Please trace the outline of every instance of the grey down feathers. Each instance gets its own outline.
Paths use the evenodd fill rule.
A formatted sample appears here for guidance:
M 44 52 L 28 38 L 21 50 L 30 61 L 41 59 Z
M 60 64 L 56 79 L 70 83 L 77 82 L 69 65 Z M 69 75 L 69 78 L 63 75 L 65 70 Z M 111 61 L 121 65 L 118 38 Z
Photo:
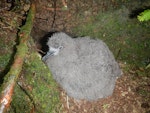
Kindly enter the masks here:
M 70 96 L 76 99 L 85 99 L 90 101 L 92 100 L 96 100 L 99 98 L 103 98 L 112 94 L 114 89 L 115 84 L 117 77 L 121 75 L 121 71 L 119 67 L 117 62 L 116 62 L 112 53 L 104 42 L 98 39 L 93 39 L 89 37 L 84 37 L 72 38 L 66 34 L 61 32 L 57 33 L 56 33 L 51 37 L 50 37 L 47 43 L 49 47 L 49 51 L 45 57 L 47 57 L 43 59 L 48 66 L 54 78 L 67 93 Z

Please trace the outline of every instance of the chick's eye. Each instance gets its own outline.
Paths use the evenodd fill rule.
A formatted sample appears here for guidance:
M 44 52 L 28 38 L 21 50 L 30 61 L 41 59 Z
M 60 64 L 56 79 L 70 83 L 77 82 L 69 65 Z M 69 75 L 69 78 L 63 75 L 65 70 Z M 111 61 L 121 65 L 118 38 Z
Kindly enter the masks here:
M 64 48 L 62 47 L 64 46 L 61 46 L 60 45 L 59 50 Z

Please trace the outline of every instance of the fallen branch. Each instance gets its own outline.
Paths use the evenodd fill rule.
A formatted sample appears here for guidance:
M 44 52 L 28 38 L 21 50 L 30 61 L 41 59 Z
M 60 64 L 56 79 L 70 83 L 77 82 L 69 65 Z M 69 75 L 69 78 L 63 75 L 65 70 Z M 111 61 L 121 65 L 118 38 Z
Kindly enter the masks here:
M 14 61 L 9 71 L 6 75 L 4 79 L 4 81 L 2 87 L 2 91 L 0 95 L 0 113 L 2 113 L 6 112 L 9 107 L 11 102 L 14 89 L 14 87 L 21 71 L 22 69 L 22 67 L 24 60 L 25 57 L 27 52 L 28 52 L 27 42 L 31 31 L 34 18 L 35 12 L 35 6 L 33 3 L 30 8 L 30 10 L 27 17 L 26 24 L 20 29 L 19 36 L 19 45 L 17 47 L 17 51 L 15 56 L 14 57 Z

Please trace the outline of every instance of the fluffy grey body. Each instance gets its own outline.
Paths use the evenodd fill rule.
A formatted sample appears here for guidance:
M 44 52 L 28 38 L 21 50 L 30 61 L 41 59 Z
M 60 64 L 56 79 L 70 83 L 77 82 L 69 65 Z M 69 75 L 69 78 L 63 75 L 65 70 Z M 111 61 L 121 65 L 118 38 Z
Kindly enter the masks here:
M 70 96 L 76 99 L 96 100 L 99 98 L 103 98 L 112 94 L 114 89 L 115 84 L 117 77 L 121 75 L 121 71 L 119 67 L 117 62 L 116 62 L 112 53 L 104 42 L 100 40 L 96 39 L 91 39 L 90 37 L 86 37 L 72 38 L 64 33 L 60 32 L 61 33 L 56 33 L 50 38 L 49 39 L 47 45 L 48 45 L 50 49 L 51 47 L 56 48 L 63 47 L 59 52 L 57 55 L 52 55 L 48 57 L 45 61 L 51 71 L 54 78 L 61 86 L 67 93 Z

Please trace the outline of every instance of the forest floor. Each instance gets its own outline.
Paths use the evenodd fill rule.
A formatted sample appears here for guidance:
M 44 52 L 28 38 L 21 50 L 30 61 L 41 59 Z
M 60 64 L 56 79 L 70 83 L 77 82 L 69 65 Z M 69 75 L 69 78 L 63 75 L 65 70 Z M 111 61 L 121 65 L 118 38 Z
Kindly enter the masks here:
M 150 6 L 150 2 L 146 0 L 144 2 L 127 0 L 120 2 L 113 0 L 107 0 L 107 2 L 104 0 L 78 0 L 78 2 L 74 0 L 66 2 L 67 8 L 66 8 L 64 3 L 60 0 L 53 1 L 51 0 L 37 0 L 36 5 L 37 11 L 34 24 L 33 29 L 31 34 L 39 50 L 40 48 L 39 40 L 45 35 L 49 32 L 56 31 L 61 31 L 65 32 L 74 37 L 87 35 L 96 38 L 103 39 L 112 51 L 120 66 L 124 74 L 117 80 L 114 92 L 112 95 L 106 98 L 95 101 L 90 102 L 85 100 L 76 100 L 70 97 L 68 97 L 64 90 L 60 88 L 60 100 L 61 104 L 59 110 L 56 111 L 59 113 L 150 113 L 150 68 L 145 68 L 150 62 L 150 22 L 140 23 L 136 18 L 136 13 L 146 6 Z M 19 28 L 22 24 L 22 20 L 26 21 L 25 20 L 26 15 L 29 8 L 29 3 L 14 4 L 12 8 L 12 4 L 2 0 L 0 3 L 0 56 L 0 73 L 2 78 L 6 74 L 12 54 L 14 54 L 14 47 L 16 44 L 16 38 L 15 38 Z M 138 7 L 140 10 L 137 10 Z

